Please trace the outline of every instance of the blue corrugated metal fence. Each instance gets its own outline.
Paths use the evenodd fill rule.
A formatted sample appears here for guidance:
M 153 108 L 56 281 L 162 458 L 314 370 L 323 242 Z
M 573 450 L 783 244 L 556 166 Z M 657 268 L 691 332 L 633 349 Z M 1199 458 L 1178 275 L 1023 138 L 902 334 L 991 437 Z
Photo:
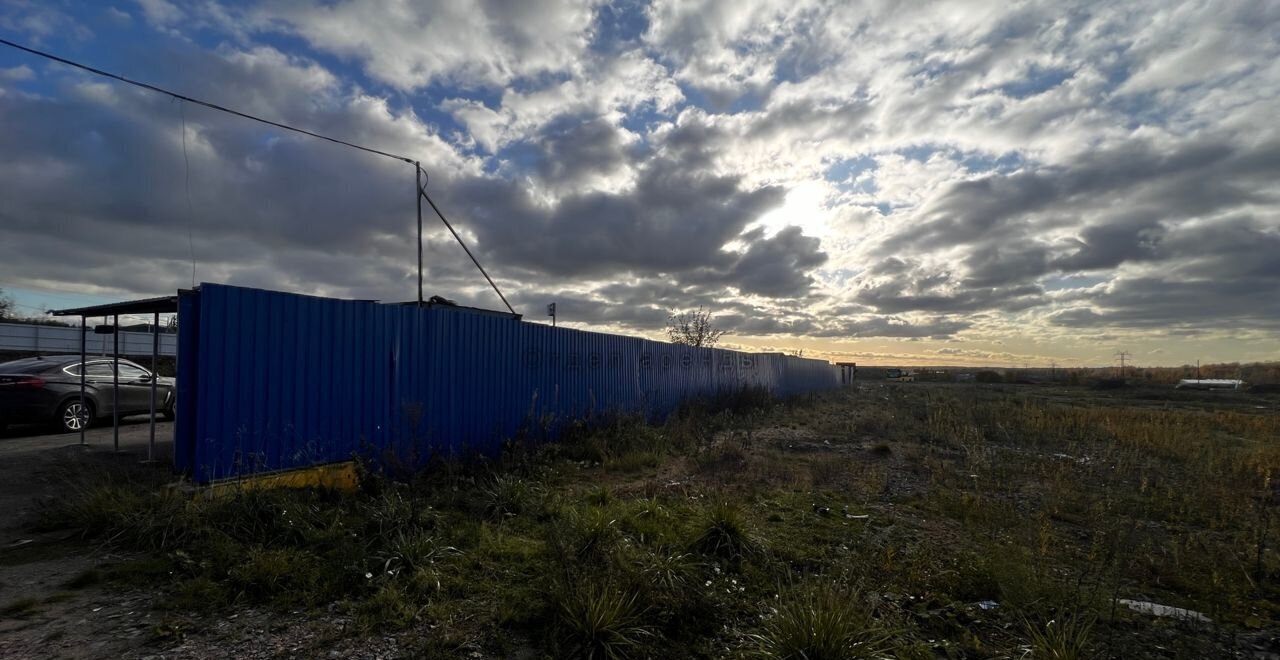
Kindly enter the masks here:
M 332 299 L 205 283 L 180 298 L 178 423 L 175 432 L 175 465 L 202 483 L 238 475 L 342 461 L 362 452 L 393 452 L 403 461 L 439 453 L 496 452 L 502 442 L 534 424 L 540 427 L 594 413 L 623 410 L 661 417 L 689 398 L 755 386 L 785 396 L 839 386 L 838 372 L 826 362 L 775 354 L 757 354 L 685 346 L 522 322 L 511 317 L 446 307 L 427 308 Z

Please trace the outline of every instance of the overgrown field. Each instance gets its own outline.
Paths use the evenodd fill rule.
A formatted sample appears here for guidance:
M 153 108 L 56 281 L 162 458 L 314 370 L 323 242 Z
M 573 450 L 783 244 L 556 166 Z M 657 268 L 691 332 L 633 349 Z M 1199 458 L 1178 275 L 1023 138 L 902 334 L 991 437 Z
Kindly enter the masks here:
M 316 654 L 335 638 L 395 635 L 403 652 L 416 657 L 663 657 L 864 658 L 1009 657 L 1251 657 L 1280 631 L 1279 519 L 1280 419 L 1275 404 L 1222 406 L 1206 394 L 1192 402 L 1089 398 L 1070 389 L 878 383 L 779 405 L 744 396 L 726 408 L 690 407 L 659 428 L 624 419 L 600 421 L 554 446 L 514 446 L 493 465 L 441 463 L 411 481 L 367 475 L 357 495 L 315 491 L 239 492 L 213 498 L 132 475 L 89 475 L 31 522 L 36 529 L 73 529 L 86 540 L 137 553 L 141 559 L 99 567 L 78 581 L 152 590 L 166 623 L 155 632 L 157 649 L 247 606 L 334 613 L 346 624 L 314 642 Z M 1193 610 L 1175 618 L 1133 610 L 1121 598 Z

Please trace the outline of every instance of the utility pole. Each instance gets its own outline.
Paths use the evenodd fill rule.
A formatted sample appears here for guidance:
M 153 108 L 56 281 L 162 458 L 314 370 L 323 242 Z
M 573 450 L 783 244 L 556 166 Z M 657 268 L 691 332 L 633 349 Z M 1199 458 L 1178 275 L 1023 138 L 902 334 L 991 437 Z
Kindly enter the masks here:
M 422 181 L 422 169 L 418 161 L 414 161 L 415 171 L 415 195 L 417 207 L 417 305 L 421 308 L 424 302 L 423 291 L 423 238 L 422 205 L 423 188 Z
M 1201 379 L 1200 362 L 1198 358 L 1196 365 L 1196 379 L 1199 380 Z
M 1130 353 L 1126 351 L 1120 351 L 1115 354 L 1120 360 L 1120 376 L 1123 381 L 1125 374 L 1125 360 L 1129 357 Z
M 556 303 L 550 303 L 547 307 L 547 313 L 552 319 L 552 324 L 554 328 L 556 325 Z

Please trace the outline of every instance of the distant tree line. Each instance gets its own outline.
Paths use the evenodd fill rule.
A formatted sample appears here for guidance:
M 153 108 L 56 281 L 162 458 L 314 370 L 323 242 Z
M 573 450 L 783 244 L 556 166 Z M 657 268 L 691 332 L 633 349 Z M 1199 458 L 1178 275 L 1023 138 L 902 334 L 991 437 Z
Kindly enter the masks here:
M 1120 382 L 1119 366 L 1097 367 L 1016 367 L 1002 368 L 984 367 L 930 366 L 926 367 L 901 367 L 913 372 L 916 381 L 953 382 L 960 381 L 984 383 L 1058 383 L 1066 385 L 1094 385 L 1102 381 Z M 1280 384 L 1280 362 L 1231 363 L 1200 364 L 1198 377 L 1208 379 L 1240 379 L 1251 385 Z M 1197 378 L 1197 367 L 1193 364 L 1167 367 L 1126 366 L 1124 381 L 1131 385 L 1175 385 L 1182 379 Z M 858 378 L 862 380 L 879 380 L 885 378 L 886 366 L 859 365 Z
M 27 324 L 54 326 L 70 326 L 71 324 L 61 320 L 49 318 L 41 315 L 32 316 L 18 313 L 18 306 L 12 297 L 5 292 L 3 288 L 0 288 L 0 321 L 9 322 L 19 322 Z

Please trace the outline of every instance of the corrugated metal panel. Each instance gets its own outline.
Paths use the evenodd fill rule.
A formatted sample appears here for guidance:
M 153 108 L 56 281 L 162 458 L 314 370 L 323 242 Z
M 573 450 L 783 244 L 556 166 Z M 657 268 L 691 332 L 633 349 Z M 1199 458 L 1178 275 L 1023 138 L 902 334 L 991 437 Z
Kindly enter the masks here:
M 758 385 L 783 396 L 839 386 L 838 371 L 828 363 L 775 354 L 755 354 L 691 347 L 522 322 L 512 318 L 441 307 L 427 308 L 330 299 L 203 283 L 198 292 L 181 298 L 183 327 L 180 345 L 179 419 L 174 463 L 202 482 L 238 475 L 339 461 L 363 454 L 414 465 L 433 454 L 496 453 L 502 441 L 530 428 L 555 430 L 569 420 L 606 412 L 640 412 L 658 419 L 689 398 Z

